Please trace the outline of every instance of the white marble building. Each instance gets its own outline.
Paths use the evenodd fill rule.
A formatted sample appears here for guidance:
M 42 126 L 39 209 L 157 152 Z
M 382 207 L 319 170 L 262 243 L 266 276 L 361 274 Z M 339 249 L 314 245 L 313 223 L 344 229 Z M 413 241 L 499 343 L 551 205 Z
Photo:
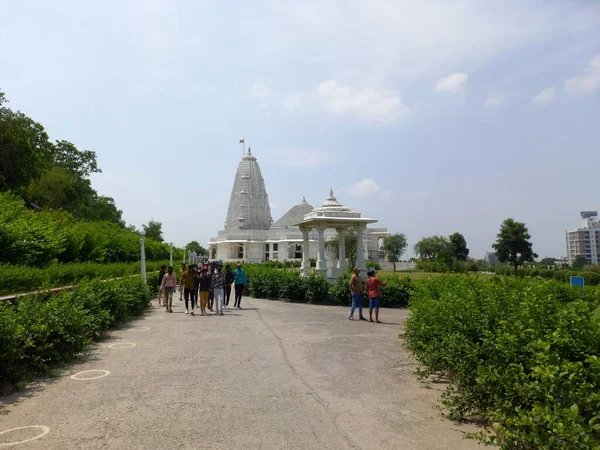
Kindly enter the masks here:
M 224 261 L 242 260 L 248 262 L 261 262 L 267 260 L 287 261 L 292 260 L 302 261 L 305 237 L 300 229 L 299 223 L 304 221 L 306 217 L 314 211 L 329 207 L 351 211 L 338 203 L 332 192 L 322 207 L 315 209 L 303 198 L 301 202 L 294 206 L 275 222 L 272 219 L 268 195 L 257 159 L 250 151 L 244 156 L 238 166 L 230 198 L 224 230 L 218 232 L 217 237 L 211 238 L 209 244 L 209 254 L 211 258 Z M 382 256 L 379 250 L 380 240 L 389 235 L 386 228 L 367 229 L 363 233 L 363 260 L 378 260 Z M 309 246 L 308 258 L 319 259 L 319 231 L 311 228 L 307 235 Z M 328 228 L 323 231 L 323 239 L 328 240 L 337 233 L 335 228 Z M 331 261 L 327 267 L 336 267 L 338 263 Z M 370 224 L 377 221 L 367 219 Z

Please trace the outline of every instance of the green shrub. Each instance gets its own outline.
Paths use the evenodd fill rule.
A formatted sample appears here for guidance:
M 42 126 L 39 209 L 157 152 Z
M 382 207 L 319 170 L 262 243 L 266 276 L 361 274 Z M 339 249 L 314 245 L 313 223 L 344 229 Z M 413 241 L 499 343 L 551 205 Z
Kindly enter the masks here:
M 600 425 L 597 421 L 600 408 L 600 347 L 600 322 L 593 317 L 600 298 L 599 288 L 574 289 L 555 281 L 507 278 L 488 278 L 454 275 L 434 277 L 417 281 L 411 300 L 411 314 L 406 323 L 406 340 L 421 364 L 420 375 L 442 374 L 449 377 L 451 384 L 443 399 L 453 418 L 481 419 L 487 422 L 500 424 L 497 441 L 494 437 L 478 436 L 484 441 L 492 440 L 507 449 L 596 449 L 600 444 Z
M 134 275 L 140 273 L 140 262 L 132 263 L 115 263 L 111 264 L 83 263 L 52 264 L 44 268 L 36 268 L 25 266 L 0 265 L 0 294 L 10 294 L 26 292 L 43 288 L 68 286 L 79 282 L 83 280 L 96 278 L 105 279 Z M 162 264 L 168 265 L 168 261 L 153 261 L 147 263 L 147 272 L 157 271 Z
M 112 325 L 129 319 L 139 314 L 149 305 L 150 291 L 142 282 L 140 278 L 135 277 L 108 281 L 95 280 L 81 284 L 72 291 L 66 291 L 56 295 L 44 294 L 21 297 L 13 303 L 3 302 L 0 306 L 0 380 L 18 384 L 33 376 L 48 373 L 57 364 L 67 362 L 88 346 Z
M 367 269 L 371 270 L 375 270 L 377 271 L 381 270 L 381 266 L 378 262 L 374 261 L 367 261 L 366 264 Z

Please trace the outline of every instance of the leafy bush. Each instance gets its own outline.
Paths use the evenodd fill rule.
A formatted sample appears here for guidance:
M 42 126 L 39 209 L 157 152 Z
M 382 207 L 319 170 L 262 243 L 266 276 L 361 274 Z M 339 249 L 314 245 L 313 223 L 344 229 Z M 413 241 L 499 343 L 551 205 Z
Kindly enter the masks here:
M 43 268 L 36 268 L 24 266 L 0 265 L 0 294 L 9 294 L 26 292 L 43 288 L 67 286 L 84 280 L 97 278 L 106 279 L 138 274 L 141 272 L 140 263 L 115 263 L 111 264 L 83 263 L 53 264 Z M 168 265 L 168 261 L 153 261 L 147 263 L 147 271 L 157 271 L 162 264 Z
M 381 270 L 381 266 L 378 262 L 374 261 L 367 261 L 366 263 L 367 269 L 372 270 L 377 270 L 375 271 Z
M 261 265 L 246 265 L 245 267 L 248 277 L 247 293 L 253 297 L 264 298 L 284 298 L 289 300 L 312 303 L 318 301 L 326 301 L 328 297 L 329 283 L 321 276 L 313 275 L 306 277 L 301 276 L 301 272 L 268 268 Z
M 22 199 L 7 192 L 0 192 L 0 263 L 16 264 L 31 266 L 45 266 L 55 261 L 64 263 L 73 262 L 95 262 L 99 263 L 132 262 L 139 260 L 140 246 L 140 238 L 137 233 L 112 222 L 104 221 L 93 222 L 78 220 L 65 211 L 43 212 L 33 211 L 26 208 Z M 146 255 L 149 260 L 163 260 L 169 258 L 169 245 L 147 238 L 145 242 Z
M 83 283 L 73 290 L 55 295 L 46 294 L 34 295 L 21 298 L 12 303 L 4 302 L 0 305 L 0 381 L 7 381 L 14 384 L 20 383 L 35 375 L 48 373 L 54 365 L 68 361 L 88 346 L 113 324 L 125 321 L 139 314 L 149 305 L 150 291 L 139 278 L 124 278 L 119 280 L 103 281 L 97 280 Z
M 600 288 L 573 289 L 555 281 L 507 278 L 488 278 L 458 275 L 448 275 L 419 280 L 411 300 L 411 314 L 406 323 L 406 340 L 421 364 L 420 375 L 442 374 L 449 377 L 451 383 L 443 399 L 453 418 L 474 418 L 498 424 L 497 436 L 478 435 L 483 441 L 497 443 L 507 449 L 596 449 L 600 444 L 600 394 L 598 390 L 600 383 L 600 322 L 593 317 L 600 298 Z

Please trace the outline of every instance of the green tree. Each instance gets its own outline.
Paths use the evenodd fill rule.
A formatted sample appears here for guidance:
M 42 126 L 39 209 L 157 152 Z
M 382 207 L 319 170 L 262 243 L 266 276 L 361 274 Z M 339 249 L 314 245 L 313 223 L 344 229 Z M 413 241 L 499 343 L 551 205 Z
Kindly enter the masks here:
M 75 145 L 65 140 L 59 140 L 52 146 L 52 160 L 54 165 L 65 168 L 70 172 L 82 178 L 88 178 L 90 174 L 102 172 L 97 163 L 96 154 L 94 151 L 85 150 L 81 151 L 77 149 Z
M 143 228 L 146 233 L 146 237 L 153 239 L 159 242 L 163 242 L 164 240 L 162 234 L 162 223 L 154 220 L 150 220 L 146 226 L 146 224 L 142 225 Z
M 492 245 L 496 252 L 496 256 L 500 262 L 510 264 L 513 268 L 516 277 L 518 271 L 518 267 L 524 263 L 533 261 L 538 255 L 532 249 L 531 237 L 525 224 L 521 222 L 517 222 L 511 218 L 507 218 L 502 224 L 498 234 L 496 243 Z
M 349 267 L 353 268 L 356 264 L 357 248 L 357 232 L 354 230 L 344 230 L 342 232 L 345 238 L 345 252 Z M 326 241 L 325 245 L 326 249 L 335 259 L 339 259 L 339 236 L 336 234 L 334 237 Z
M 387 256 L 389 262 L 392 262 L 393 264 L 394 271 L 396 271 L 396 262 L 398 262 L 406 250 L 408 244 L 407 243 L 406 236 L 402 233 L 397 233 L 384 238 L 383 245 L 383 249 Z
M 15 112 L 3 105 L 7 102 L 3 93 L 0 91 L 0 162 L 0 190 L 9 190 L 19 191 L 28 185 L 30 181 L 38 178 L 48 166 L 52 150 L 52 146 L 42 125 L 34 121 L 19 111 Z
M 543 266 L 554 266 L 556 259 L 551 257 L 546 257 L 542 259 L 541 260 L 539 264 Z
M 449 236 L 450 247 L 453 256 L 459 261 L 467 261 L 469 252 L 466 241 L 464 237 L 461 233 L 457 232 Z
M 577 255 L 573 260 L 571 266 L 574 270 L 582 270 L 588 263 L 589 265 L 589 260 L 585 257 L 582 255 Z
M 204 256 L 208 255 L 208 251 L 201 245 L 196 241 L 195 240 L 188 243 L 185 248 L 189 251 L 191 252 L 195 252 L 196 254 Z
M 423 238 L 415 244 L 414 248 L 415 252 L 421 259 L 434 260 L 440 257 L 443 257 L 452 253 L 450 243 L 447 237 L 435 235 L 436 236 L 427 237 Z

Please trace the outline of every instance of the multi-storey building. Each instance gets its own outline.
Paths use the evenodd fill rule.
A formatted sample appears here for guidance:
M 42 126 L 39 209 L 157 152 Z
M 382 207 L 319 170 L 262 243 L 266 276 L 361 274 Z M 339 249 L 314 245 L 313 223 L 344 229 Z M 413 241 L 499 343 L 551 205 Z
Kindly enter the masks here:
M 598 264 L 600 252 L 600 223 L 597 218 L 598 216 L 598 211 L 581 211 L 582 227 L 576 229 L 566 230 L 566 236 L 567 256 L 570 266 L 578 255 L 586 258 L 590 264 Z

